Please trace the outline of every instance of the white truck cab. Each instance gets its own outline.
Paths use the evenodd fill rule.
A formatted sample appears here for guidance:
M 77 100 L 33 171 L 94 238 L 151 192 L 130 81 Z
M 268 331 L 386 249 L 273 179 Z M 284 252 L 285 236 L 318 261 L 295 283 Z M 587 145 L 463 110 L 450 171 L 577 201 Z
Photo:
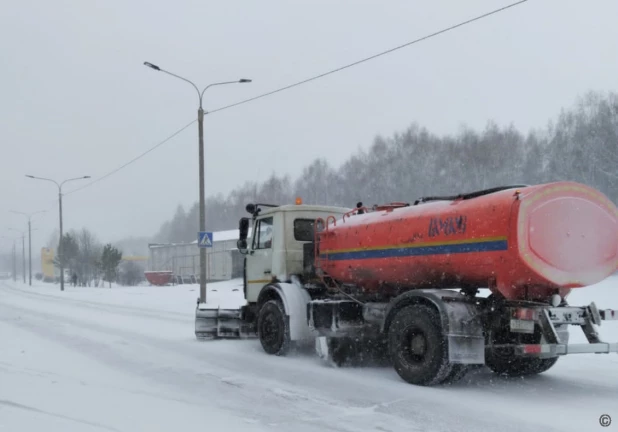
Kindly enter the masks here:
M 331 215 L 338 219 L 352 209 L 348 208 L 313 205 L 290 205 L 274 206 L 262 204 L 248 204 L 247 211 L 253 215 L 253 226 L 251 239 L 246 239 L 250 222 L 250 218 L 242 218 L 240 222 L 240 238 L 238 242 L 238 248 L 240 252 L 246 255 L 245 270 L 245 297 L 248 304 L 255 304 L 262 289 L 267 285 L 273 282 L 289 282 L 292 275 L 299 275 L 303 273 L 304 259 L 304 245 L 314 241 L 314 224 L 317 218 L 321 218 L 325 220 Z

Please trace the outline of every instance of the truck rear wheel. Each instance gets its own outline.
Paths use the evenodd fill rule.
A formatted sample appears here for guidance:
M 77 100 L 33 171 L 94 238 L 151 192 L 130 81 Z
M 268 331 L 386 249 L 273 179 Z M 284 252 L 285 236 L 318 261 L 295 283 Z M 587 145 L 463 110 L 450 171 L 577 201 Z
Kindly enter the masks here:
M 411 305 L 403 308 L 396 313 L 388 330 L 389 350 L 394 367 L 400 377 L 409 383 L 417 385 L 428 386 L 439 384 L 448 378 L 457 378 L 459 374 L 451 374 L 455 365 L 449 363 L 447 341 L 442 331 L 440 316 L 434 309 L 424 305 Z
M 282 356 L 288 353 L 291 347 L 290 333 L 289 324 L 283 306 L 279 300 L 268 300 L 260 309 L 258 315 L 258 336 L 264 351 L 269 354 Z
M 463 379 L 470 370 L 470 366 L 463 364 L 454 364 L 453 368 L 447 377 L 443 380 L 442 384 L 454 384 L 458 382 Z
M 485 365 L 496 374 L 511 377 L 517 377 L 533 375 L 542 373 L 548 370 L 556 364 L 558 357 L 548 358 L 526 357 L 516 356 L 513 349 L 508 348 L 494 348 L 486 351 L 485 361 Z M 525 334 L 519 338 L 510 332 L 510 325 L 508 319 L 508 315 L 501 309 L 498 302 L 497 318 L 493 323 L 487 334 L 486 345 L 515 345 L 523 343 L 532 344 L 540 344 L 542 338 L 539 326 L 535 326 L 535 331 L 531 334 Z M 500 300 L 492 294 L 487 299 L 494 302 Z
M 504 357 L 496 356 L 487 356 L 486 361 L 486 365 L 496 374 L 505 376 L 514 377 L 526 376 L 538 374 L 545 372 L 555 365 L 559 357 L 541 359 L 543 358 L 533 358 L 513 357 L 508 359 Z

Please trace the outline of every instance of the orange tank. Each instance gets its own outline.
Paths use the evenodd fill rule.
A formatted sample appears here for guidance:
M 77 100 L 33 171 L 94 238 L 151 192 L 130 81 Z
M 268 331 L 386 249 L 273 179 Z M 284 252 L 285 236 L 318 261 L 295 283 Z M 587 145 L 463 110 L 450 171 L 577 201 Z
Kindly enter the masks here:
M 339 283 L 356 285 L 365 291 L 377 293 L 422 288 L 487 288 L 509 299 L 546 299 L 556 292 L 565 298 L 572 289 L 598 283 L 618 270 L 618 209 L 608 198 L 593 188 L 573 182 L 557 182 L 427 201 L 406 206 L 399 204 L 361 214 L 357 211 L 327 225 L 318 235 L 317 267 Z

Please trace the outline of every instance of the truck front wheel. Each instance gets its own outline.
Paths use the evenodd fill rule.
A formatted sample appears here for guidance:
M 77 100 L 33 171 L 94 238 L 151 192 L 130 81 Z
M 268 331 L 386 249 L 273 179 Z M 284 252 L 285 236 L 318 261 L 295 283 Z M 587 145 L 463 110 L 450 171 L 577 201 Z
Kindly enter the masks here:
M 440 317 L 437 311 L 425 305 L 411 305 L 403 308 L 396 313 L 388 331 L 389 350 L 394 367 L 400 377 L 409 383 L 417 385 L 428 386 L 439 384 L 451 375 L 454 365 L 448 362 L 448 350 L 446 338 L 443 334 Z
M 270 354 L 282 356 L 288 353 L 291 345 L 289 323 L 284 310 L 283 306 L 279 300 L 268 300 L 260 309 L 258 315 L 258 336 L 264 351 Z

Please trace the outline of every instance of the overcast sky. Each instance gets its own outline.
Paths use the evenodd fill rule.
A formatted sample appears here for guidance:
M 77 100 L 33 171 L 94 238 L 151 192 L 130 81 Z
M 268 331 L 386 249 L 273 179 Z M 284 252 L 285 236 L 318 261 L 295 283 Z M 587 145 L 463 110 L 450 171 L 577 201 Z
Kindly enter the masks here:
M 216 108 L 281 87 L 393 47 L 510 3 L 496 0 L 366 1 L 353 0 L 149 1 L 20 0 L 3 2 L 0 17 L 1 64 L 0 71 L 0 188 L 0 235 L 12 235 L 8 228 L 26 229 L 25 219 L 8 211 L 50 210 L 36 221 L 35 252 L 49 237 L 58 223 L 57 188 L 51 183 L 26 179 L 25 173 L 59 180 L 89 174 L 95 179 L 125 163 L 196 118 L 197 96 L 189 84 L 143 66 L 144 60 L 195 81 L 200 88 L 214 82 L 251 78 L 253 83 L 213 87 L 206 92 L 205 109 Z M 358 149 L 369 147 L 376 135 L 390 136 L 416 122 L 439 134 L 454 133 L 463 125 L 482 129 L 490 119 L 525 130 L 542 127 L 586 90 L 618 91 L 618 3 L 614 0 L 532 0 L 502 13 L 303 86 L 205 117 L 206 194 L 226 193 L 247 180 L 263 180 L 274 171 L 296 176 L 305 164 L 322 155 L 337 166 Z M 64 198 L 64 229 L 88 227 L 103 241 L 154 234 L 180 203 L 189 206 L 198 199 L 197 122 L 173 140 L 106 179 Z M 67 192 L 81 185 L 77 182 L 65 185 Z

